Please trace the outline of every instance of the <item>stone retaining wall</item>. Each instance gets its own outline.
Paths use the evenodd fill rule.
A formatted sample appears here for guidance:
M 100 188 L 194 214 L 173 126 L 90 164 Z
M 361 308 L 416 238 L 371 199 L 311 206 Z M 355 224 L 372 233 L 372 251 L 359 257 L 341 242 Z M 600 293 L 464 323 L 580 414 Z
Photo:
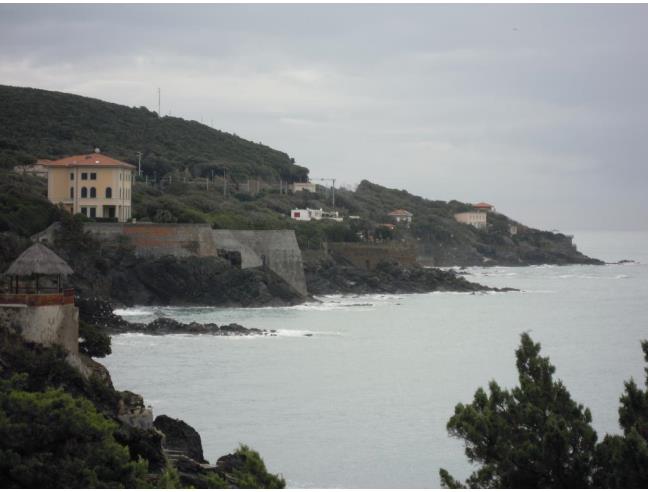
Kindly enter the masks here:
M 180 256 L 217 256 L 224 251 L 234 251 L 241 254 L 241 268 L 266 267 L 277 274 L 302 295 L 307 295 L 301 252 L 293 230 L 231 230 L 213 229 L 207 224 L 101 223 L 86 223 L 84 228 L 96 236 L 115 239 L 119 234 L 129 237 L 138 255 L 158 257 L 167 255 Z

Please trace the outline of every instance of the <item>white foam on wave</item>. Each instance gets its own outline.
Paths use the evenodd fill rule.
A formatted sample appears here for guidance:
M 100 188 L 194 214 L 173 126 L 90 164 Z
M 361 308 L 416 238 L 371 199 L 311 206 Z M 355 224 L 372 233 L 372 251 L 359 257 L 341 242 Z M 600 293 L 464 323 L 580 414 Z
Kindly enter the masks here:
M 126 308 L 124 309 L 117 309 L 113 310 L 113 314 L 124 317 L 135 316 L 150 316 L 154 314 L 154 311 L 147 310 L 140 308 Z

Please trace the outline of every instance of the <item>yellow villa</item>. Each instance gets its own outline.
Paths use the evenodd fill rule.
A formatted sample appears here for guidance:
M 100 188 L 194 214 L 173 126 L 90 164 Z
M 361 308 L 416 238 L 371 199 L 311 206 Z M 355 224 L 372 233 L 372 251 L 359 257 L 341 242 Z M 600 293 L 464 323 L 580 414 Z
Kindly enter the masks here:
M 132 217 L 131 201 L 132 183 L 134 175 L 135 166 L 115 159 L 100 153 L 99 149 L 95 149 L 94 153 L 67 157 L 47 163 L 48 177 L 48 199 L 55 204 L 60 204 L 72 214 L 80 213 L 92 218 L 111 218 L 123 223 L 127 221 Z

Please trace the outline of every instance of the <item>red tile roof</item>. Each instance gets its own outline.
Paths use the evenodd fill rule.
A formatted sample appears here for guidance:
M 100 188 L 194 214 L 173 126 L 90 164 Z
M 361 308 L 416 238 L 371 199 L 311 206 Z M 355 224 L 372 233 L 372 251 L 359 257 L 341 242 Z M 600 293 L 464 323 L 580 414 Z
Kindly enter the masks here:
M 474 204 L 473 207 L 476 208 L 490 208 L 488 209 L 494 208 L 493 205 L 483 202 L 479 202 L 481 203 Z
M 413 216 L 413 214 L 406 210 L 402 209 L 398 209 L 394 210 L 387 215 L 391 216 Z
M 76 155 L 67 157 L 46 163 L 43 165 L 54 167 L 68 167 L 91 166 L 119 167 L 135 169 L 136 167 L 125 162 L 117 160 L 108 156 L 98 153 L 90 153 L 88 154 Z

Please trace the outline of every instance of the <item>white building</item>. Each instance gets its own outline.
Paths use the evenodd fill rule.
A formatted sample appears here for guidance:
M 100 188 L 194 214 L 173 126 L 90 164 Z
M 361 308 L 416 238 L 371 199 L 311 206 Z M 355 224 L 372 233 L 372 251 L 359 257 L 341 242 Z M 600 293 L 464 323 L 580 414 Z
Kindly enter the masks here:
M 300 221 L 323 220 L 333 220 L 339 222 L 343 221 L 343 217 L 339 217 L 339 213 L 336 211 L 325 211 L 321 209 L 291 209 L 291 219 Z
M 397 209 L 388 213 L 388 216 L 398 224 L 403 223 L 409 227 L 410 223 L 412 222 L 413 214 L 406 210 L 402 209 Z
M 470 225 L 478 229 L 485 229 L 487 226 L 487 212 L 475 211 L 459 213 L 455 214 L 454 217 L 456 221 L 465 224 Z
M 48 174 L 47 165 L 52 161 L 45 159 L 39 159 L 35 164 L 27 165 L 19 165 L 14 167 L 14 172 L 21 174 L 25 174 L 45 178 L 47 178 Z
M 307 191 L 313 193 L 317 192 L 316 191 L 316 185 L 315 183 L 307 182 L 296 182 L 298 183 L 293 183 L 289 185 L 289 190 L 293 192 L 294 193 L 302 191 Z

